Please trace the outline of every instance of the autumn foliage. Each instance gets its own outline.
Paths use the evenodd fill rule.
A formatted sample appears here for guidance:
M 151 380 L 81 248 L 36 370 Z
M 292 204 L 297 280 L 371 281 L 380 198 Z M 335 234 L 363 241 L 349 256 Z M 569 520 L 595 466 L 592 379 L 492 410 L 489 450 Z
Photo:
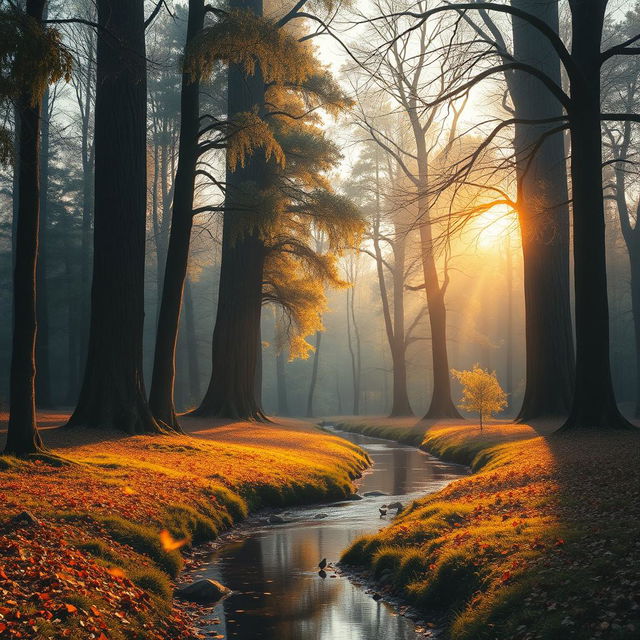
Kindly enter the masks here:
M 367 463 L 357 446 L 294 421 L 279 425 L 215 424 L 185 417 L 184 424 L 190 435 L 125 437 L 114 432 L 109 440 L 90 430 L 43 429 L 44 441 L 62 458 L 29 461 L 6 457 L 0 459 L 0 631 L 0 638 L 69 638 L 77 640 L 123 640 L 130 637 L 157 640 L 192 638 L 189 608 L 171 609 L 172 584 L 192 546 L 211 539 L 260 505 L 292 504 L 342 496 L 352 490 L 352 481 Z M 39 521 L 35 524 L 14 519 L 25 509 Z M 60 424 L 66 416 L 41 416 L 41 423 Z
M 370 566 L 388 590 L 398 592 L 426 610 L 448 611 L 445 623 L 452 638 L 473 640 L 485 638 L 553 639 L 576 638 L 637 638 L 640 627 L 640 596 L 638 592 L 640 553 L 635 532 L 640 515 L 636 489 L 640 484 L 640 440 L 636 434 L 609 436 L 590 434 L 580 437 L 540 436 L 530 426 L 501 423 L 488 425 L 481 434 L 475 425 L 436 425 L 426 429 L 422 424 L 422 448 L 441 457 L 471 465 L 475 473 L 413 503 L 381 533 L 358 539 L 342 558 L 345 562 Z M 418 429 L 402 424 L 396 427 L 381 423 L 368 431 L 385 437 L 406 438 Z M 367 426 L 352 424 L 357 431 Z

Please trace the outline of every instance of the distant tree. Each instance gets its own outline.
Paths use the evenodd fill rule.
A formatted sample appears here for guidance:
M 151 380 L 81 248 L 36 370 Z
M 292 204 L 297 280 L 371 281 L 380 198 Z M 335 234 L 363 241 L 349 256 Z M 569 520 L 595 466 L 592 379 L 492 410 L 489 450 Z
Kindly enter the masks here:
M 601 45 L 608 0 L 569 0 L 571 37 L 570 51 L 551 26 L 536 16 L 517 7 L 494 2 L 452 2 L 421 12 L 406 12 L 415 19 L 415 28 L 419 28 L 435 15 L 453 11 L 459 14 L 483 10 L 512 16 L 527 23 L 556 51 L 567 77 L 567 89 L 559 85 L 552 75 L 517 58 L 495 64 L 474 73 L 473 77 L 461 86 L 445 92 L 433 102 L 445 102 L 465 94 L 488 77 L 510 71 L 527 74 L 540 80 L 548 92 L 562 105 L 564 114 L 548 118 L 536 118 L 528 123 L 534 126 L 555 123 L 555 127 L 541 134 L 533 150 L 533 154 L 549 135 L 569 129 L 571 144 L 571 170 L 576 346 L 576 375 L 570 414 L 562 429 L 566 431 L 578 429 L 628 429 L 633 427 L 622 415 L 617 405 L 611 377 L 604 207 L 602 177 L 602 122 L 640 122 L 639 114 L 627 112 L 607 112 L 602 110 L 601 73 L 603 65 L 612 59 L 619 60 L 640 54 L 640 33 L 602 51 Z M 500 122 L 487 137 L 487 145 L 502 130 L 517 124 L 527 124 L 526 120 L 507 118 Z M 496 44 L 492 38 L 488 44 L 494 48 Z
M 611 181 L 605 186 L 607 196 L 615 201 L 621 233 L 628 253 L 630 272 L 630 287 L 633 325 L 635 341 L 636 377 L 635 418 L 640 417 L 640 227 L 638 223 L 640 211 L 640 201 L 635 186 L 640 176 L 636 158 L 639 128 L 630 121 L 618 123 L 604 123 L 604 136 L 605 165 L 611 165 Z M 640 109 L 640 56 L 630 56 L 624 59 L 611 58 L 603 69 L 603 103 L 606 110 L 612 112 L 638 113 Z M 627 12 L 624 22 L 607 24 L 606 35 L 608 40 L 615 40 L 621 37 L 631 38 L 640 31 L 640 3 L 636 3 L 633 9 Z
M 495 373 L 482 368 L 476 363 L 471 370 L 451 370 L 452 376 L 462 384 L 462 397 L 458 406 L 461 410 L 478 413 L 480 421 L 480 430 L 482 430 L 485 419 L 489 418 L 494 414 L 499 412 L 507 406 L 507 395 L 500 386 Z
M 10 415 L 5 453 L 21 456 L 42 450 L 42 443 L 37 431 L 35 408 L 36 287 L 36 277 L 40 207 L 40 133 L 42 98 L 49 85 L 63 77 L 69 78 L 71 70 L 71 55 L 62 45 L 57 30 L 42 25 L 46 0 L 27 0 L 24 11 L 9 3 L 0 2 L 0 101 L 17 100 L 16 116 L 19 120 L 17 146 L 18 193 L 17 215 L 13 288 L 14 304 L 14 319 L 10 383 Z M 9 132 L 0 125 L 0 158 L 6 161 L 11 157 L 11 137 Z
M 403 0 L 377 0 L 373 7 L 380 15 L 370 26 L 370 32 L 354 48 L 353 54 L 360 61 L 355 71 L 364 76 L 366 89 L 360 101 L 366 104 L 359 125 L 370 135 L 370 139 L 396 162 L 407 184 L 405 199 L 416 209 L 412 225 L 419 233 L 423 276 L 422 287 L 426 294 L 430 332 L 433 388 L 425 419 L 460 417 L 451 397 L 447 337 L 447 311 L 445 302 L 449 281 L 448 273 L 439 264 L 437 220 L 433 208 L 433 163 L 438 152 L 448 113 L 456 111 L 455 100 L 440 102 L 434 98 L 445 91 L 451 93 L 462 84 L 468 70 L 467 64 L 462 58 L 452 58 L 455 47 L 443 45 L 440 30 L 431 28 L 426 21 L 416 24 L 403 20 L 402 15 L 409 8 L 417 14 L 427 10 L 428 3 Z M 398 114 L 396 129 L 401 129 L 407 135 L 387 134 L 370 107 L 381 100 L 388 101 L 390 112 Z

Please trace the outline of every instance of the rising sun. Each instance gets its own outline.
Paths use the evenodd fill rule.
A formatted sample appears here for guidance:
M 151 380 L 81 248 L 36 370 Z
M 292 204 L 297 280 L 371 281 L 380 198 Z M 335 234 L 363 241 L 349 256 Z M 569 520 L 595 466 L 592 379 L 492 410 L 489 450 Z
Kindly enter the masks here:
M 515 212 L 509 206 L 502 204 L 498 204 L 485 212 L 475 220 L 474 231 L 477 235 L 477 243 L 479 247 L 485 250 L 495 249 L 501 246 L 514 232 L 517 228 L 517 218 Z

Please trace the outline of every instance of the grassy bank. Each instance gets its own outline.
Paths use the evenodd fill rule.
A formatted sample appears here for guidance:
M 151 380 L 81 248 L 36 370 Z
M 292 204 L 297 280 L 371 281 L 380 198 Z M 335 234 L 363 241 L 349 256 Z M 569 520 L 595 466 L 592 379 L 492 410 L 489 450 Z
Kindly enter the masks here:
M 640 438 L 637 433 L 553 435 L 550 425 L 536 430 L 529 426 L 500 423 L 481 430 L 474 424 L 418 425 L 405 421 L 349 421 L 343 428 L 413 443 L 442 458 L 471 465 L 476 473 L 414 503 L 379 534 L 358 539 L 344 555 L 343 562 L 372 568 L 376 579 L 423 609 L 446 612 L 445 624 L 451 638 L 540 638 L 546 640 L 569 638 L 639 638 L 640 628 Z
M 180 550 L 212 538 L 251 511 L 266 506 L 281 506 L 337 498 L 352 491 L 352 481 L 368 463 L 358 447 L 301 422 L 285 421 L 281 424 L 216 423 L 190 418 L 182 420 L 188 435 L 124 437 L 120 434 L 55 428 L 66 416 L 42 415 L 44 442 L 68 463 L 61 466 L 38 460 L 24 461 L 0 456 L 0 638 L 69 638 L 79 640 L 171 639 L 192 637 L 186 618 L 171 605 L 172 582 L 184 564 Z M 15 521 L 15 516 L 26 509 L 38 520 L 37 525 Z

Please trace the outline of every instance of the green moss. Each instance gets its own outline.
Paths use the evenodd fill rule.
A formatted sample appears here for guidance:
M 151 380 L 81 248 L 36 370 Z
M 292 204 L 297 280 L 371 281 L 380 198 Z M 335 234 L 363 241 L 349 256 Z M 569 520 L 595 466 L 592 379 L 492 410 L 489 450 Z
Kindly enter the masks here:
M 84 551 L 96 558 L 101 560 L 107 565 L 111 566 L 115 565 L 120 567 L 124 566 L 122 558 L 110 549 L 104 541 L 96 539 L 89 540 L 77 543 L 74 546 L 80 550 Z
M 418 601 L 425 607 L 441 610 L 455 610 L 462 607 L 482 585 L 483 580 L 478 567 L 474 564 L 472 556 L 461 549 L 460 551 L 451 551 L 440 557 L 436 565 L 429 573 L 427 580 L 415 589 Z
M 182 556 L 176 551 L 166 551 L 162 548 L 157 529 L 130 522 L 118 516 L 96 516 L 96 520 L 103 526 L 111 537 L 118 542 L 129 546 L 135 551 L 149 557 L 163 570 L 171 577 L 176 577 L 183 565 Z
M 154 568 L 148 567 L 136 569 L 130 567 L 127 571 L 127 577 L 135 584 L 139 587 L 158 596 L 163 600 L 170 602 L 172 597 L 172 588 L 169 580 L 166 574 Z

